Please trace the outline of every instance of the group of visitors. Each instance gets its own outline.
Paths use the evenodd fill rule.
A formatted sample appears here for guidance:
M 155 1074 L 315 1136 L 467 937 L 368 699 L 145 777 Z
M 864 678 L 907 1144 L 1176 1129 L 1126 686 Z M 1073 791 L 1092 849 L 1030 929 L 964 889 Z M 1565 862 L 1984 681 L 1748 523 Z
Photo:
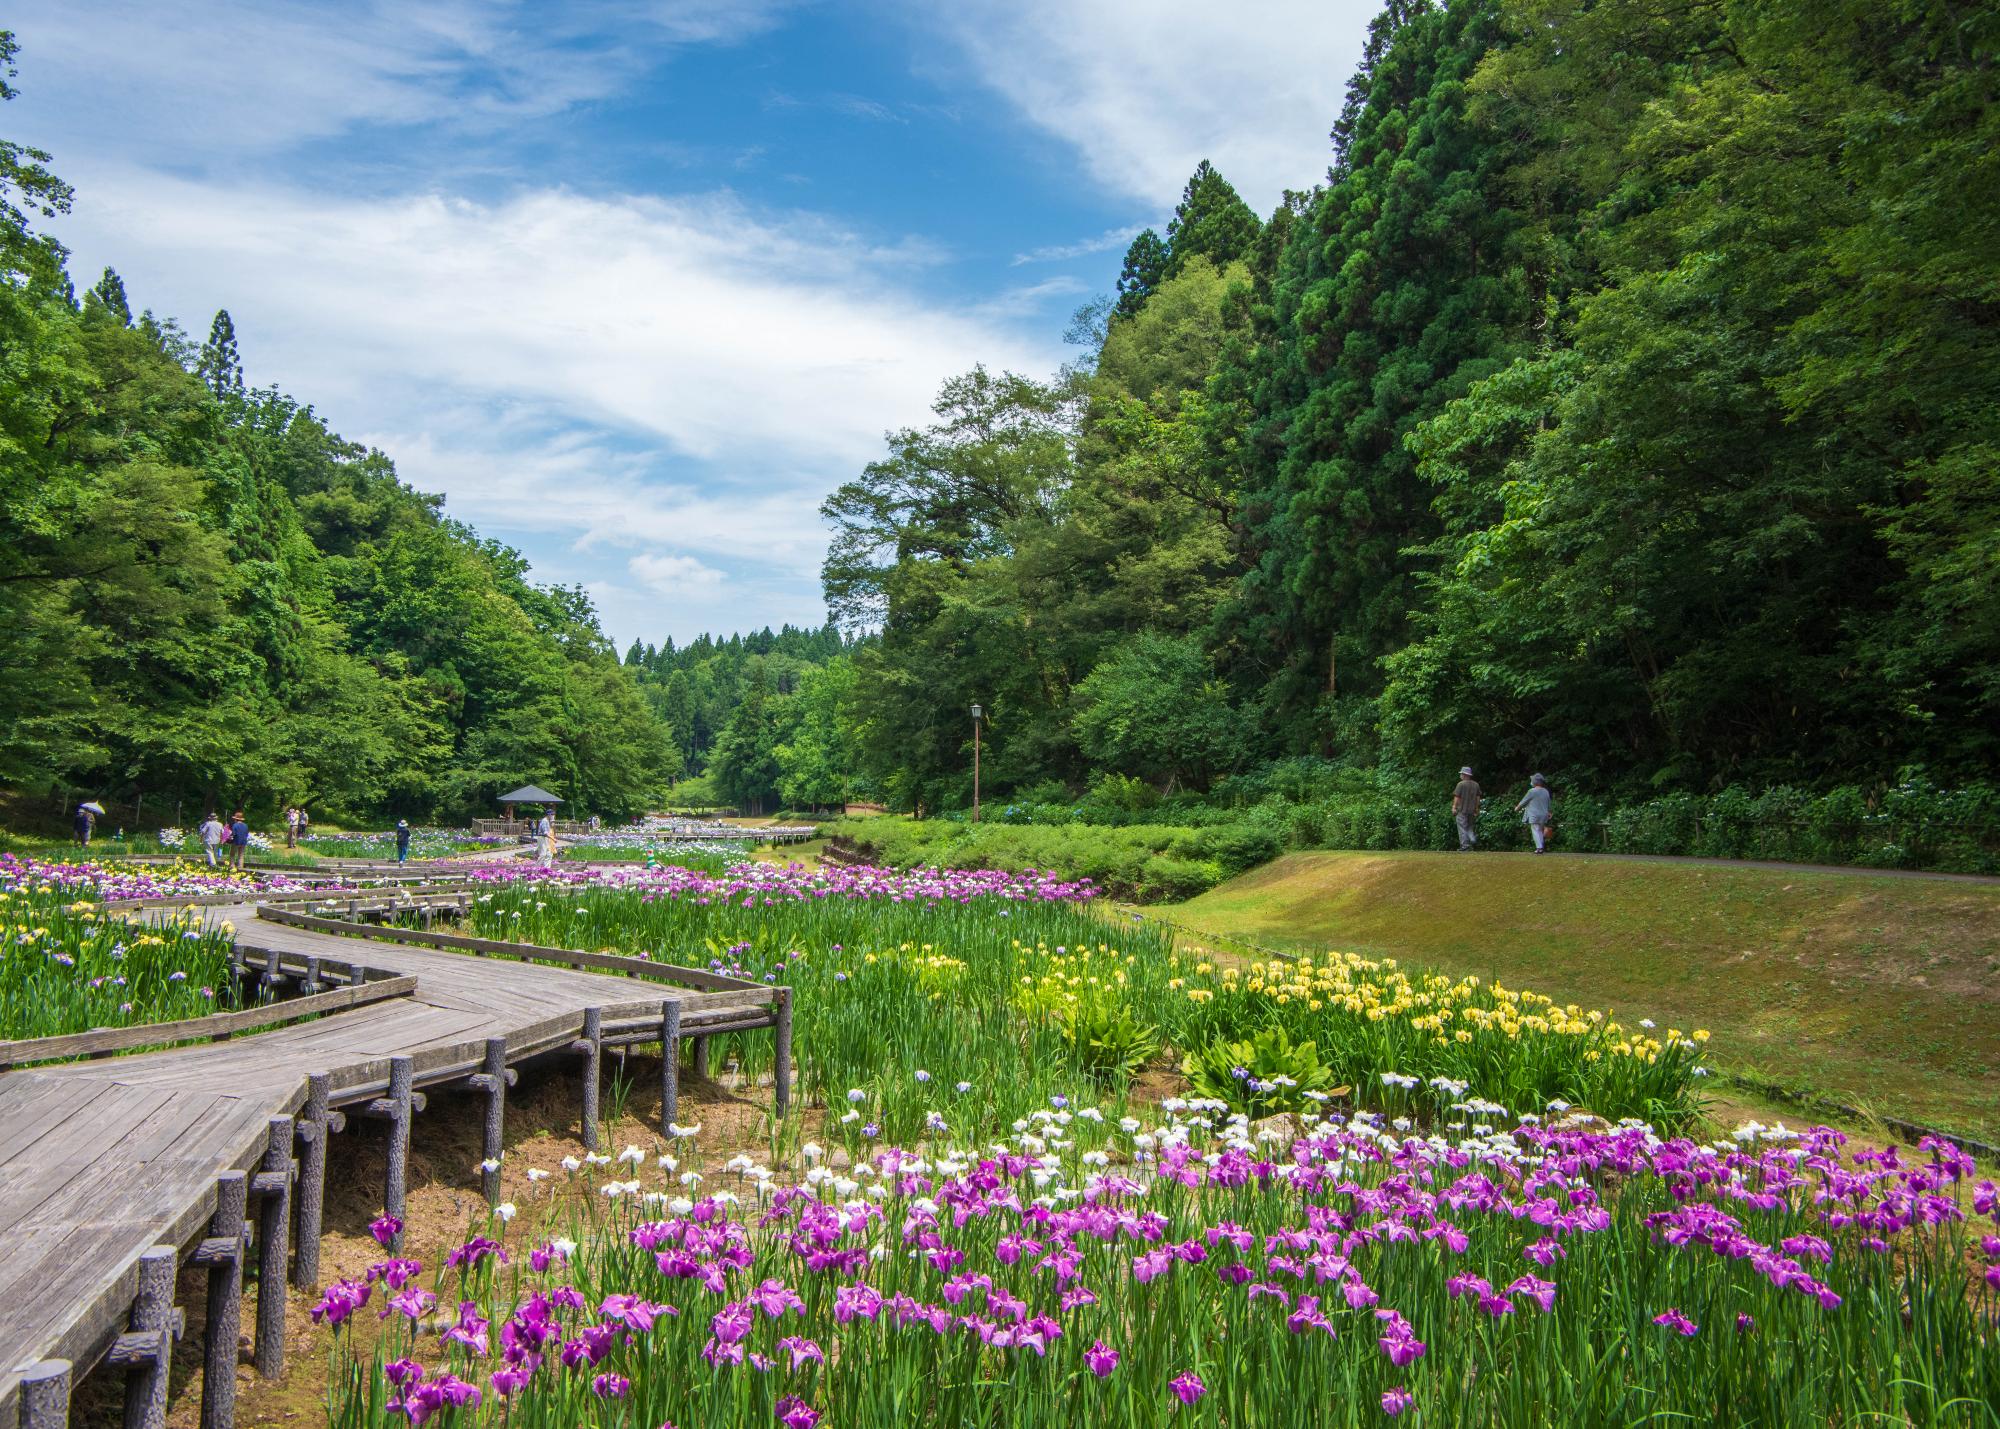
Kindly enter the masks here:
M 1529 829 L 1536 854 L 1546 854 L 1552 830 L 1552 794 L 1546 778 L 1540 772 L 1530 775 L 1530 788 L 1514 808 Z M 1459 851 L 1471 851 L 1477 843 L 1476 822 L 1484 794 L 1470 766 L 1461 767 L 1459 781 L 1452 794 L 1452 808 L 1458 832 Z
M 303 806 L 293 805 L 287 807 L 283 816 L 288 848 L 295 848 L 299 840 L 308 834 L 310 823 L 309 815 Z
M 226 826 L 212 810 L 206 816 L 198 830 L 207 864 L 211 867 L 219 867 L 219 852 L 226 848 L 225 856 L 231 869 L 241 871 L 250 841 L 250 831 L 244 811 L 235 810 Z

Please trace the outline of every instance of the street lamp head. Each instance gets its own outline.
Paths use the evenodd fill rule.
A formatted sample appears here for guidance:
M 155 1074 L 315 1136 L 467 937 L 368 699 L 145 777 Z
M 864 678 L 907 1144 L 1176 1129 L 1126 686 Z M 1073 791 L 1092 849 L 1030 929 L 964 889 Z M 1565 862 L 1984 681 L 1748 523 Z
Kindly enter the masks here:
M 983 716 L 982 706 L 976 703 L 971 706 L 971 714 L 975 721 L 980 720 Z

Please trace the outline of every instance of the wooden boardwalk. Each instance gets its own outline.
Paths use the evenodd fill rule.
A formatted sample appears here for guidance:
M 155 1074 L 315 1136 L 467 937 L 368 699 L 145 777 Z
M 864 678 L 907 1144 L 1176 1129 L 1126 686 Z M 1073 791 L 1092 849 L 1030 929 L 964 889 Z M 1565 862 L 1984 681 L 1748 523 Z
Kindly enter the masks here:
M 108 1356 L 129 1370 L 127 1424 L 132 1429 L 163 1423 L 165 1372 L 156 1321 L 172 1313 L 143 1282 L 190 1260 L 210 1267 L 210 1315 L 242 1272 L 242 1201 L 247 1191 L 266 1263 L 276 1241 L 275 1280 L 283 1287 L 288 1243 L 299 1248 L 290 1277 L 314 1289 L 326 1139 L 341 1124 L 340 1106 L 391 1123 L 391 1167 L 384 1205 L 400 1211 L 402 1158 L 423 1085 L 470 1084 L 488 1094 L 488 1155 L 496 1154 L 511 1063 L 567 1055 L 583 1069 L 584 1136 L 594 1143 L 599 1050 L 606 1044 L 695 1037 L 697 1069 L 706 1067 L 705 1034 L 766 1026 L 778 1029 L 781 1092 L 788 1092 L 790 1003 L 784 990 L 647 964 L 649 976 L 680 975 L 697 987 L 367 938 L 271 921 L 244 903 L 210 908 L 210 921 L 230 921 L 250 962 L 297 967 L 308 956 L 416 979 L 411 993 L 243 1038 L 113 1058 L 39 1066 L 0 1074 L 0 1429 L 65 1423 L 69 1381 Z M 233 1410 L 234 1335 L 227 1393 L 204 1386 L 204 1425 L 223 1429 Z M 257 1351 L 260 1369 L 281 1365 L 282 1333 Z M 667 1117 L 677 1088 L 678 1055 L 663 1061 Z M 317 912 L 312 896 L 286 900 L 295 911 Z M 272 1297 L 282 1325 L 282 1291 Z

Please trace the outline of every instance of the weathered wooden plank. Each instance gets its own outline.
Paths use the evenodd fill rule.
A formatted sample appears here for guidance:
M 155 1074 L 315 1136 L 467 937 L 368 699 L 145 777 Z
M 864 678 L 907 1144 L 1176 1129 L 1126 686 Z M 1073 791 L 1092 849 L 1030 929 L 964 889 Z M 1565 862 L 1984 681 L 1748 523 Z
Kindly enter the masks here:
M 739 989 L 747 985 L 746 981 L 703 970 L 622 955 L 606 954 L 411 929 L 356 926 L 346 920 L 326 918 L 266 907 L 259 910 L 260 919 L 289 923 L 295 926 L 420 946 L 453 948 L 629 975 L 699 987 Z

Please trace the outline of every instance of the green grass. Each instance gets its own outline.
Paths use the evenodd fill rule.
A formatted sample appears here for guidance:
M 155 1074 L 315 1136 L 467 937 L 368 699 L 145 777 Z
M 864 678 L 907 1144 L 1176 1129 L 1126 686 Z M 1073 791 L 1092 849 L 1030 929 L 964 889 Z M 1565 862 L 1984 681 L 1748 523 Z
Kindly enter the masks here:
M 1711 1030 L 1710 1061 L 1722 1070 L 1745 1070 L 1863 1107 L 1994 1139 L 2000 1136 L 2000 886 L 1838 874 L 1482 854 L 1322 853 L 1291 854 L 1184 903 L 1157 908 L 1159 915 L 1212 936 L 1245 938 L 1270 947 L 1397 956 L 1457 975 L 1477 974 L 1540 993 Z

